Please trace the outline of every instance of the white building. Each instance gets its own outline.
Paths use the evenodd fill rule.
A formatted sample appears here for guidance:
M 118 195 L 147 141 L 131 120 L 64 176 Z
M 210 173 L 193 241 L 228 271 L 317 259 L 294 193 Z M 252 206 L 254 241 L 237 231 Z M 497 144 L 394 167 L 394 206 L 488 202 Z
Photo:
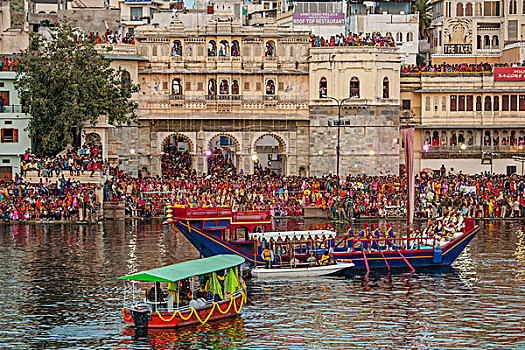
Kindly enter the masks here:
M 416 60 L 419 49 L 419 18 L 418 14 L 410 14 L 410 2 L 380 2 L 365 1 L 358 3 L 349 3 L 347 9 L 347 28 L 348 32 L 364 34 L 378 33 L 385 37 L 391 37 L 395 40 L 401 54 L 402 54 L 402 64 L 416 64 Z

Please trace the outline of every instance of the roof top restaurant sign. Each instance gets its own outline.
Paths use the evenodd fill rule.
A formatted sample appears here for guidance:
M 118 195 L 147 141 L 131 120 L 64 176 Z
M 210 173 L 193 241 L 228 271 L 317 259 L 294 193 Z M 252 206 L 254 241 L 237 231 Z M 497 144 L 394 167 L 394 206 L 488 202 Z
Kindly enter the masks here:
M 339 13 L 293 13 L 293 24 L 296 25 L 344 25 L 345 18 L 344 13 Z
M 494 67 L 494 81 L 525 81 L 525 67 Z

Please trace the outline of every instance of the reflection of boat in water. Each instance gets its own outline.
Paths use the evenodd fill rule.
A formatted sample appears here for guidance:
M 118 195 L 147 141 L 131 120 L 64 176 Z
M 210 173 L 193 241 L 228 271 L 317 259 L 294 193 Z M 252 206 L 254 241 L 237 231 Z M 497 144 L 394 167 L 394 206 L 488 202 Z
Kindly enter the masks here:
M 117 279 L 132 281 L 131 303 L 125 304 L 122 310 L 124 321 L 128 324 L 137 328 L 171 328 L 204 323 L 238 315 L 246 301 L 246 288 L 240 272 L 240 267 L 244 262 L 244 258 L 233 255 L 219 255 L 203 259 L 190 261 L 132 274 Z M 145 299 L 137 297 L 136 282 L 154 282 L 154 286 L 147 291 Z M 161 283 L 168 283 L 168 293 L 164 294 Z
M 448 243 L 439 242 L 433 237 L 405 237 L 362 239 L 349 235 L 337 235 L 334 231 L 322 230 L 277 232 L 270 233 L 271 223 L 270 211 L 232 212 L 230 207 L 193 209 L 177 207 L 172 207 L 167 210 L 166 223 L 171 224 L 185 236 L 196 248 L 202 256 L 211 256 L 219 254 L 234 254 L 244 257 L 251 266 L 263 266 L 267 263 L 263 257 L 263 250 L 267 245 L 289 247 L 278 252 L 272 262 L 281 265 L 289 265 L 293 258 L 305 263 L 309 258 L 317 259 L 327 250 L 338 261 L 355 263 L 355 267 L 350 271 L 361 270 L 407 268 L 412 269 L 424 267 L 433 267 L 450 266 L 479 231 L 479 227 L 474 225 L 474 219 L 465 219 L 465 227 Z M 262 231 L 269 238 L 263 241 L 258 238 Z
M 291 267 L 285 268 L 268 268 L 258 267 L 251 270 L 252 274 L 254 277 L 263 279 L 268 278 L 302 278 L 326 276 L 337 274 L 342 272 L 355 266 L 355 264 L 348 262 L 337 262 L 333 264 L 320 266 Z

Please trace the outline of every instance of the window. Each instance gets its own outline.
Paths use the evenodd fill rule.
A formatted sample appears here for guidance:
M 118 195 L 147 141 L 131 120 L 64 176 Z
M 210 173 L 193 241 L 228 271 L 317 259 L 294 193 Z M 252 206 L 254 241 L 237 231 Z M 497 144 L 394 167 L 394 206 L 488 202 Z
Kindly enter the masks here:
M 451 95 L 450 98 L 450 111 L 457 111 L 457 96 L 455 95 Z
M 493 110 L 495 111 L 499 111 L 499 96 L 494 96 L 493 101 Z
M 208 83 L 208 95 L 211 96 L 216 95 L 217 91 L 217 87 L 216 80 L 214 79 L 210 79 Z
M 502 95 L 502 111 L 509 111 L 509 95 Z
M 359 80 L 357 77 L 352 77 L 350 83 L 350 97 L 354 97 L 358 98 L 360 97 L 360 93 Z
M 191 82 L 187 82 L 186 81 L 185 86 L 186 91 L 191 91 Z
M 235 41 L 232 41 L 231 50 L 231 56 L 240 56 L 240 51 L 239 44 L 237 40 L 233 40 Z
M 152 48 L 152 56 L 157 56 L 158 54 L 158 49 L 156 45 L 153 45 Z
M 172 47 L 172 53 L 171 51 L 172 56 L 182 56 L 182 46 L 180 40 L 175 40 Z
M 491 97 L 490 96 L 486 96 L 485 98 L 485 102 L 484 109 L 486 111 L 491 111 L 492 109 Z
M 438 107 L 439 99 L 436 95 L 433 100 L 434 100 L 434 111 L 436 112 L 438 111 Z
M 409 42 L 413 41 L 413 34 L 412 32 L 408 32 L 406 36 L 406 41 Z
M 403 40 L 403 33 L 399 32 L 396 35 L 396 41 L 398 42 L 402 42 Z
M 279 82 L 278 85 L 278 90 L 280 91 L 284 91 L 284 82 Z
M 181 79 L 179 78 L 175 78 L 172 82 L 172 95 L 176 95 L 178 96 L 182 95 L 182 88 Z
M 240 93 L 240 88 L 238 80 L 233 80 L 232 85 L 232 95 L 239 95 Z
M 468 95 L 467 97 L 466 95 L 466 111 L 473 111 L 473 97 L 472 95 Z
M 473 15 L 473 8 L 472 3 L 467 3 L 465 7 L 465 16 L 470 17 L 474 16 Z
M 10 91 L 1 91 L 0 94 L 0 106 L 5 106 L 10 105 L 9 92 Z
M 165 81 L 163 83 L 163 90 L 168 90 L 168 83 L 169 82 Z
M 496 35 L 494 35 L 492 39 L 492 47 L 494 48 L 498 48 L 499 46 L 499 37 Z
M 276 54 L 275 49 L 275 45 L 274 41 L 270 41 L 272 40 L 266 42 L 265 57 L 274 57 Z
M 12 125 L 12 121 L 11 120 L 7 120 L 3 122 L 5 123 L 3 124 L 8 125 Z
M 525 111 L 525 95 L 520 95 L 519 98 L 519 111 Z
M 462 3 L 458 3 L 456 6 L 456 15 L 457 17 L 461 17 L 464 16 L 464 10 L 463 5 Z
M 260 85 L 263 85 L 259 82 L 257 82 L 256 85 L 256 91 L 261 91 L 261 87 L 263 87 Z
M 210 40 L 208 44 L 208 55 L 209 57 L 213 57 L 217 55 L 216 52 L 216 42 L 214 40 Z
M 224 79 L 223 78 L 220 82 L 219 89 L 219 93 L 222 95 L 228 95 L 229 93 L 229 84 L 228 80 Z
M 410 110 L 411 108 L 411 100 L 402 100 L 402 109 L 405 110 Z
M 10 159 L 2 159 L 2 163 L 5 164 L 9 164 L 10 163 Z
M 327 79 L 324 77 L 323 76 L 320 80 L 319 85 L 319 98 L 326 98 L 327 96 Z
M 250 84 L 249 82 L 245 82 L 244 85 L 244 90 L 250 90 Z
M 266 95 L 275 95 L 275 84 L 274 80 L 270 79 L 266 81 L 266 90 L 265 88 Z
M 198 91 L 203 91 L 203 82 L 198 82 L 197 87 Z
M 133 21 L 141 21 L 143 16 L 143 8 L 141 7 L 130 7 L 130 20 Z
M 18 141 L 18 129 L 11 129 L 13 128 L 7 129 L 1 129 L 1 142 L 4 143 L 17 143 Z
M 517 95 L 511 95 L 510 100 L 510 110 L 513 111 L 517 111 Z
M 481 96 L 477 96 L 476 99 L 476 111 L 482 111 L 482 100 Z
M 464 95 L 460 95 L 459 97 L 458 95 L 458 111 L 465 111 L 465 97 Z
M 430 111 L 431 109 L 431 99 L 428 95 L 425 99 L 425 111 Z
M 517 12 L 517 1 L 515 0 L 510 0 L 509 3 L 509 14 L 516 14 Z
M 121 76 L 121 85 L 123 89 L 127 91 L 129 88 L 131 81 L 131 77 L 129 72 L 125 70 L 123 70 Z
M 446 111 L 446 107 L 447 103 L 446 98 L 444 95 L 441 100 L 442 102 L 441 110 L 444 111 Z
M 10 166 L 1 166 L 0 169 L 0 182 L 1 180 L 6 181 L 11 181 L 12 179 L 12 167 Z
M 383 98 L 389 98 L 389 80 L 386 76 L 383 80 Z
M 225 40 L 221 40 L 219 44 L 219 50 L 218 52 L 219 56 L 229 56 L 229 42 Z

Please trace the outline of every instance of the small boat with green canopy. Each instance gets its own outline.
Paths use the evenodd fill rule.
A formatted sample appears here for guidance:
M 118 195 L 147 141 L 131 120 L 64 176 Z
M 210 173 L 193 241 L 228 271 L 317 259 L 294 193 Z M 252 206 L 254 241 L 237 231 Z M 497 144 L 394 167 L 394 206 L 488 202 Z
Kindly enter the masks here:
M 118 279 L 132 282 L 130 287 L 125 288 L 124 306 L 122 310 L 124 321 L 128 324 L 137 328 L 172 328 L 197 324 L 204 324 L 208 322 L 235 316 L 240 313 L 246 300 L 246 286 L 242 278 L 241 267 L 245 259 L 236 255 L 218 255 L 210 257 L 176 264 L 123 276 Z

